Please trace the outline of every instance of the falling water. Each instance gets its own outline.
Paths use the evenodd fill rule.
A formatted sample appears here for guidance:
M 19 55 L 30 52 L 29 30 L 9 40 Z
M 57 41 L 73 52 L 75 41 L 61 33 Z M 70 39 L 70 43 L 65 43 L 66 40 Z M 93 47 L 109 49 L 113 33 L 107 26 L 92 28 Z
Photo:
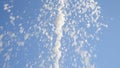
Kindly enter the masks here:
M 63 35 L 62 31 L 63 33 L 62 28 L 64 24 L 65 17 L 62 11 L 62 9 L 64 6 L 64 1 L 61 0 L 60 3 L 61 1 L 60 6 L 58 9 L 58 15 L 56 21 L 56 28 L 55 33 L 56 31 L 57 36 L 55 44 L 55 48 L 54 49 L 56 56 L 54 66 L 54 68 L 59 68 L 59 61 L 61 57 L 61 51 L 60 50 L 61 46 L 61 42 L 60 42 L 62 37 L 62 33 Z
M 0 7 L 1 12 L 3 12 L 2 16 L 0 18 L 0 64 L 0 68 L 95 68 L 95 61 L 96 56 L 95 52 L 96 42 L 100 40 L 99 35 L 101 34 L 104 27 L 108 27 L 102 22 L 101 8 L 98 4 L 98 3 L 93 0 L 39 0 L 35 1 L 19 0 L 21 1 L 9 0 L 11 1 L 6 1 L 0 2 L 0 6 L 2 6 L 2 8 Z

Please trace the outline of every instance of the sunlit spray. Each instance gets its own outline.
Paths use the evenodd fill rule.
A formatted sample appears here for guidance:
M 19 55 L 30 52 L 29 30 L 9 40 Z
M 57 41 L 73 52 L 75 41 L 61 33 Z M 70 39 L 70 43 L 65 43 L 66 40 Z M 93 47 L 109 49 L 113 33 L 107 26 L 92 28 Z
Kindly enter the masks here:
M 64 0 L 60 0 L 60 5 L 58 9 L 58 13 L 55 24 L 56 26 L 55 34 L 56 33 L 57 34 L 57 38 L 56 39 L 54 51 L 55 53 L 55 57 L 54 68 L 59 68 L 59 61 L 61 57 L 61 50 L 60 52 L 61 43 L 62 33 L 63 35 L 62 31 L 63 32 L 62 28 L 65 22 L 64 23 L 65 17 L 65 16 L 63 12 L 62 13 L 63 10 L 62 9 L 64 6 Z

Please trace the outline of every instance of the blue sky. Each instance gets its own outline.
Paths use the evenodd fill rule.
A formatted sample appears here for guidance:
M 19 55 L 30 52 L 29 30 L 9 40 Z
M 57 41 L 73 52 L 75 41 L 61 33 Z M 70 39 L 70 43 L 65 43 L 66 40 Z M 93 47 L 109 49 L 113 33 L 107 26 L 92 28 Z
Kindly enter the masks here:
M 120 29 L 119 31 L 120 27 L 120 4 L 119 5 L 120 1 L 118 0 L 98 0 L 98 2 L 102 9 L 102 13 L 104 17 L 105 22 L 107 22 L 109 26 L 105 32 L 104 30 L 102 37 L 101 35 L 101 40 L 99 46 L 97 48 L 97 56 L 98 54 L 97 63 L 97 68 L 120 68 Z
M 58 8 L 59 5 L 57 1 L 56 0 L 52 0 L 54 1 L 52 4 L 56 3 L 56 6 L 52 5 L 46 1 L 46 4 L 48 4 L 51 8 L 51 6 L 56 8 L 49 12 L 48 8 L 44 9 L 41 7 L 44 3 L 45 4 L 44 2 L 41 3 L 42 0 L 39 0 L 39 3 L 37 0 L 35 1 L 24 0 L 18 1 L 17 0 L 12 3 L 7 0 L 0 0 L 0 26 L 4 27 L 4 29 L 1 27 L 0 28 L 1 29 L 0 34 L 4 34 L 7 36 L 2 39 L 3 41 L 4 39 L 3 43 L 4 41 L 3 45 L 7 45 L 2 47 L 5 49 L 1 52 L 0 53 L 0 58 L 1 62 L 0 66 L 3 66 L 4 62 L 9 66 L 9 64 L 15 68 L 19 66 L 24 67 L 27 62 L 30 62 L 25 66 L 28 66 L 34 64 L 38 65 L 44 63 L 44 58 L 47 63 L 45 64 L 53 63 L 53 61 L 49 62 L 47 62 L 49 57 L 50 54 L 51 56 L 51 50 L 54 44 L 56 36 L 52 30 L 56 29 L 55 28 L 53 24 L 53 20 L 55 20 L 57 13 L 55 9 Z M 119 55 L 120 49 L 120 24 L 120 1 L 118 0 L 95 0 L 101 8 L 101 15 L 103 16 L 102 21 L 106 24 L 108 24 L 108 28 L 103 28 L 102 34 L 100 36 L 100 40 L 95 44 L 96 46 L 95 54 L 96 53 L 97 54 L 97 58 L 95 60 L 96 68 L 120 68 L 120 53 Z M 64 62 L 67 62 L 62 66 L 69 66 L 73 63 L 71 59 L 70 61 L 70 58 L 78 58 L 77 61 L 76 60 L 78 66 L 81 65 L 82 65 L 81 60 L 81 58 L 73 51 L 78 48 L 69 45 L 73 44 L 74 39 L 73 39 L 66 33 L 61 42 L 62 43 L 64 43 L 63 45 L 61 49 L 62 51 L 62 48 L 65 53 L 63 53 L 62 60 L 65 56 Z M 12 5 L 16 6 L 10 9 L 12 10 L 11 12 L 13 13 L 7 13 L 7 11 L 3 10 L 4 4 L 5 4 L 8 3 L 10 7 Z M 78 23 L 76 27 L 82 30 L 81 27 L 86 28 L 86 23 L 81 24 Z M 69 12 L 71 10 L 75 9 L 75 8 L 71 6 L 71 8 L 67 8 L 65 9 Z M 68 19 L 72 19 L 68 21 L 68 22 L 72 22 L 70 21 L 73 20 L 74 16 L 74 13 L 73 16 L 68 17 L 70 18 Z M 71 31 L 70 31 L 67 33 L 72 32 L 72 30 L 75 26 L 76 25 L 73 26 L 70 24 Z M 88 28 L 88 34 L 91 29 L 93 29 L 93 34 L 96 29 L 97 28 L 92 28 L 89 30 Z M 48 40 L 48 38 L 49 36 L 50 40 L 52 36 L 53 39 L 53 41 Z M 41 21 L 37 21 L 39 17 L 40 16 Z M 79 20 L 78 16 L 77 19 L 75 16 L 76 21 L 78 20 L 79 22 Z M 43 31 L 39 29 L 41 28 L 45 28 Z M 8 60 L 9 61 L 5 61 L 5 57 L 8 57 L 6 60 Z M 78 40 L 82 40 L 80 36 Z M 21 45 L 29 45 L 27 46 L 21 47 L 23 46 Z M 16 26 L 15 27 L 13 22 L 15 22 Z M 51 22 L 50 23 L 46 25 L 47 22 Z M 84 36 L 81 32 L 77 35 L 81 34 Z M 37 23 L 42 23 L 42 25 Z M 8 31 L 8 34 L 6 34 L 7 32 L 5 31 Z M 10 58 L 12 59 L 9 59 L 9 56 L 10 54 Z M 74 34 L 74 30 L 73 29 L 73 34 Z M 51 37 L 50 36 L 47 35 L 50 34 L 51 36 Z M 33 45 L 37 45 L 38 46 L 33 46 Z M 41 46 L 41 45 L 45 45 L 46 46 Z M 68 49 L 68 51 L 68 52 L 65 51 Z M 11 35 L 12 33 L 12 37 L 11 39 Z M 12 15 L 11 16 L 11 17 L 8 16 Z M 49 17 L 52 16 L 52 18 Z M 16 36 L 14 35 L 15 33 L 16 35 Z M 66 42 L 67 39 L 67 43 L 64 42 Z M 95 42 L 93 42 L 94 45 Z M 68 48 L 67 49 L 63 49 L 66 48 Z M 17 55 L 17 57 L 14 56 Z M 70 3 L 73 4 L 75 3 Z M 27 11 L 22 11 L 25 10 Z M 89 40 L 92 41 L 94 40 Z M 9 46 L 12 45 L 14 46 Z M 69 46 L 64 46 L 67 45 Z M 7 55 L 8 53 L 8 56 L 6 56 Z M 42 54 L 42 59 L 41 57 Z M 69 56 L 71 55 L 72 57 Z M 38 66 L 33 66 L 36 67 Z M 15 21 L 14 19 L 15 17 Z M 52 22 L 52 26 L 51 24 Z M 25 30 L 25 34 L 24 32 Z M 46 39 L 47 37 L 47 41 Z M 21 56 L 22 54 L 22 58 Z M 38 57 L 39 55 L 39 59 Z

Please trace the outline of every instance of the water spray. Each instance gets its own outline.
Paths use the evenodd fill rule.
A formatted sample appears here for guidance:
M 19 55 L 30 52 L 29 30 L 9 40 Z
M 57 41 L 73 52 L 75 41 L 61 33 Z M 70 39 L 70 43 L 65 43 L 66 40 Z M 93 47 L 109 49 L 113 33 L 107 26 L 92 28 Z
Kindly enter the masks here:
M 60 52 L 61 44 L 61 40 L 63 32 L 62 34 L 62 28 L 64 24 L 65 16 L 62 11 L 64 11 L 62 9 L 64 6 L 64 0 L 60 0 L 60 7 L 58 9 L 58 15 L 56 21 L 56 25 L 55 23 L 56 27 L 55 33 L 57 34 L 57 38 L 56 39 L 54 51 L 56 55 L 54 64 L 54 68 L 59 68 L 59 61 L 61 57 L 61 50 Z

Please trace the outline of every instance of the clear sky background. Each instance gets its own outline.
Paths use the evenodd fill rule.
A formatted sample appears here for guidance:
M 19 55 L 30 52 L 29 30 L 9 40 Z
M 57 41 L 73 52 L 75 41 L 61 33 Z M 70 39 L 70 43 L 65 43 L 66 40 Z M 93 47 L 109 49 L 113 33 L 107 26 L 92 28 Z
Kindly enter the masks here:
M 95 68 L 120 68 L 120 0 L 97 0 L 99 5 L 100 5 L 102 9 L 102 13 L 104 17 L 105 22 L 107 22 L 109 26 L 106 31 L 103 32 L 99 46 L 97 46 L 97 57 L 98 55 L 97 59 L 96 63 L 97 61 L 97 67 Z
M 103 21 L 108 24 L 108 28 L 107 29 L 105 28 L 102 33 L 103 33 L 100 37 L 100 41 L 97 42 L 96 51 L 97 56 L 96 60 L 95 64 L 96 62 L 96 68 L 120 68 L 120 0 L 94 0 L 97 1 L 99 5 L 101 8 L 101 13 L 103 17 Z M 27 10 L 26 13 L 27 11 L 26 15 L 24 15 L 23 15 L 24 17 L 25 22 L 27 20 L 30 19 L 30 20 L 37 16 L 39 13 L 40 12 L 33 14 L 33 12 L 35 12 L 40 11 L 36 9 L 39 8 L 41 8 L 39 7 L 43 4 L 40 5 L 38 1 L 33 2 L 34 6 L 30 5 L 32 4 L 25 3 L 29 0 L 24 0 L 26 2 L 21 2 L 22 0 L 21 1 L 19 0 L 20 1 L 15 0 L 18 1 L 13 3 L 22 10 L 17 9 L 15 13 L 13 9 L 14 15 L 17 15 L 18 12 L 22 17 L 22 14 L 25 14 L 23 13 L 25 12 L 21 13 L 24 9 Z M 33 48 L 32 47 L 36 42 L 35 41 L 36 38 L 31 38 L 35 43 L 32 43 L 29 47 L 25 47 L 27 48 L 29 48 L 27 49 L 32 51 L 30 52 L 26 50 L 25 51 L 24 48 L 18 49 L 18 52 L 17 52 L 13 50 L 13 54 L 14 52 L 18 53 L 18 57 L 15 59 L 20 59 L 24 60 L 24 61 L 21 61 L 24 63 L 18 64 L 21 66 L 25 63 L 28 61 L 25 62 L 25 60 L 23 59 L 27 59 L 21 57 L 21 53 L 22 54 L 26 51 L 25 55 L 26 58 L 26 54 L 29 59 L 27 60 L 33 61 L 37 59 L 32 57 L 35 57 L 33 56 L 38 54 L 34 54 L 40 50 L 41 51 L 37 46 Z M 12 28 L 8 28 L 12 26 L 11 25 L 5 26 L 7 24 L 1 22 L 4 22 L 9 21 L 9 14 L 5 14 L 7 13 L 3 10 L 3 4 L 6 3 L 8 3 L 6 2 L 10 0 L 0 0 L 0 23 L 3 27 L 4 25 L 7 31 L 11 30 L 12 32 Z M 0 63 L 1 62 L 0 66 L 2 66 L 4 61 L 3 62 L 4 58 L 4 56 L 3 58 L 0 54 L 0 61 L 1 59 Z M 18 30 L 16 25 L 13 30 Z M 7 49 L 3 51 L 3 55 L 5 51 L 6 52 Z M 27 6 L 28 8 L 25 7 L 23 10 L 24 5 L 25 6 Z M 12 60 L 13 61 L 17 61 L 15 60 L 14 60 L 14 56 Z M 34 11 L 31 10 L 35 9 L 37 10 Z M 27 26 L 34 25 L 30 23 L 31 24 Z M 1 34 L 4 31 L 0 31 Z M 29 43 L 30 40 L 29 39 L 27 43 Z M 43 48 L 45 48 L 41 46 L 41 50 Z M 19 21 L 21 22 L 25 23 L 23 21 Z M 32 16 L 33 17 L 28 17 L 28 16 Z M 10 48 L 8 47 L 3 47 L 6 48 Z M 27 30 L 27 27 L 25 26 L 22 27 L 26 27 Z M 18 35 L 20 38 L 19 34 L 18 32 Z M 31 63 L 33 62 L 29 63 L 29 64 L 33 64 Z M 38 49 L 38 50 L 36 49 L 37 47 Z M 30 0 L 33 1 L 35 0 Z M 33 8 L 30 7 L 32 6 Z M 5 17 L 7 16 L 8 18 Z M 34 34 L 34 29 L 33 32 Z M 43 53 L 46 54 L 48 53 Z M 22 5 L 20 4 L 22 3 Z M 19 51 L 20 49 L 20 53 Z M 15 63 L 17 62 L 13 62 Z M 16 64 L 12 64 L 14 65 Z M 16 7 L 15 8 L 16 10 Z M 17 21 L 16 22 L 17 24 Z M 21 38 L 20 39 L 21 41 Z

